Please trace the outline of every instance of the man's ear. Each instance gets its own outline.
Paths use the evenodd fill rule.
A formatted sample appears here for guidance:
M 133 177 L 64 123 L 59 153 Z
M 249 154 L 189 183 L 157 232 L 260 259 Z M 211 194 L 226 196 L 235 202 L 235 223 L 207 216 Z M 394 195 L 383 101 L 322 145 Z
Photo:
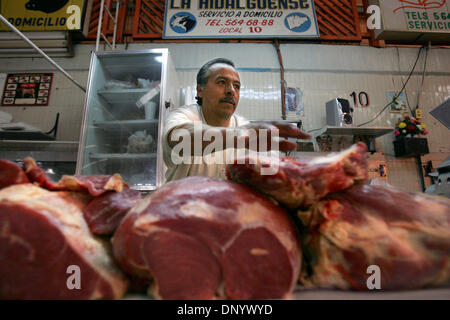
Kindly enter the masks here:
M 197 85 L 196 90 L 197 88 L 197 96 L 201 98 L 203 98 L 203 89 L 201 85 Z

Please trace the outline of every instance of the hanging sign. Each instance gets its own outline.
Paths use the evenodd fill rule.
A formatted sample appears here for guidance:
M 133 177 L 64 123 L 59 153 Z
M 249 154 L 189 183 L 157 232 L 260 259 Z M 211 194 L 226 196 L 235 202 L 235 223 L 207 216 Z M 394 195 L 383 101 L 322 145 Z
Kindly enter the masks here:
M 166 0 L 163 37 L 167 39 L 194 38 L 318 38 L 319 34 L 313 0 Z
M 6 80 L 2 98 L 2 106 L 47 106 L 49 102 L 49 98 L 53 75 L 53 73 L 17 73 L 13 74 L 8 74 Z
M 87 12 L 90 14 L 91 0 L 16 0 L 12 1 L 0 1 L 0 13 L 13 25 L 18 29 L 22 31 L 78 31 L 84 29 L 84 19 Z M 10 31 L 10 29 L 2 23 L 0 23 L 0 30 Z
M 398 0 L 370 0 L 370 4 L 377 5 L 380 9 L 381 19 L 382 23 L 381 28 L 373 30 L 377 39 L 394 40 L 407 40 L 411 41 L 418 40 L 427 40 L 448 41 L 450 34 L 450 0 Z

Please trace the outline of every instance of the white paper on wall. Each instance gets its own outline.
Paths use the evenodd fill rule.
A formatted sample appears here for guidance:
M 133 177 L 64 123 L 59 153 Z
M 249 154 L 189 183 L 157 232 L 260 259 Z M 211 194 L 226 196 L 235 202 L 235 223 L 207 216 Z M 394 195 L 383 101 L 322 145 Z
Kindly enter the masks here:
M 0 73 L 0 97 L 3 96 L 3 93 L 6 79 L 7 75 L 6 73 Z

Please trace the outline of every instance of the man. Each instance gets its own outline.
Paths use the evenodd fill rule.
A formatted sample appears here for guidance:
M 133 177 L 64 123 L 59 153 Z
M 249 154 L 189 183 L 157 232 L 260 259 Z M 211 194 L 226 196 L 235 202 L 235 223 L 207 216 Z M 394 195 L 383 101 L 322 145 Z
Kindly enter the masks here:
M 180 107 L 170 112 L 166 118 L 163 136 L 163 157 L 168 169 L 166 176 L 166 182 L 190 176 L 212 176 L 225 178 L 225 166 L 235 154 L 236 149 L 251 149 L 255 151 L 265 151 L 275 149 L 279 145 L 279 151 L 291 151 L 296 149 L 296 143 L 287 140 L 277 141 L 278 136 L 305 139 L 310 138 L 310 135 L 303 133 L 295 126 L 289 123 L 279 121 L 263 122 L 250 122 L 235 113 L 239 100 L 241 82 L 233 62 L 223 58 L 219 58 L 210 61 L 201 67 L 197 75 L 197 104 Z M 178 148 L 179 144 L 188 148 Z

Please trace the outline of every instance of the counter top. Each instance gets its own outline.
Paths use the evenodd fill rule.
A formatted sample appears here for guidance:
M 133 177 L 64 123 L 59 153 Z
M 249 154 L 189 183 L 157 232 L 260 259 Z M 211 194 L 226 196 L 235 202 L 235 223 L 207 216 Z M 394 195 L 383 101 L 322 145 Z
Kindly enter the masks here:
M 362 292 L 351 291 L 333 290 L 309 289 L 305 289 L 297 286 L 289 300 L 450 300 L 450 288 L 438 288 L 418 290 L 398 291 L 378 291 L 378 290 Z M 122 298 L 125 300 L 153 300 L 153 298 L 144 294 L 128 293 Z

